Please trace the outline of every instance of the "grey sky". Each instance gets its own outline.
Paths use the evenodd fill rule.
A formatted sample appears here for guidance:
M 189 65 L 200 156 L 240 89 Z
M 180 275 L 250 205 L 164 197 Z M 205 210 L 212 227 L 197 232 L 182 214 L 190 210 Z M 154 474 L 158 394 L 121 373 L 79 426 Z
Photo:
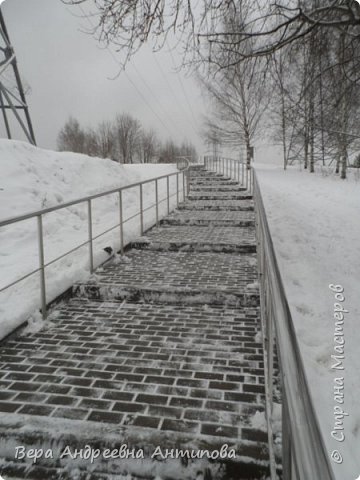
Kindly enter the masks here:
M 116 61 L 106 49 L 101 49 L 94 38 L 81 32 L 81 28 L 89 28 L 87 21 L 73 15 L 82 15 L 78 7 L 67 7 L 59 0 L 6 0 L 1 7 L 18 60 L 21 77 L 32 87 L 28 100 L 38 146 L 55 149 L 58 131 L 70 115 L 75 116 L 82 125 L 94 126 L 100 121 L 112 119 L 117 112 L 129 112 L 139 119 L 144 126 L 154 128 L 162 139 L 172 138 L 179 142 L 187 138 L 197 146 L 199 153 L 203 153 L 202 141 L 199 135 L 205 105 L 196 82 L 192 79 L 174 72 L 173 60 L 169 52 L 164 50 L 154 55 L 149 47 L 138 53 L 126 69 L 126 73 L 113 80 L 119 71 Z M 181 61 L 174 51 L 175 63 Z M 0 134 L 4 137 L 4 130 L 1 123 Z

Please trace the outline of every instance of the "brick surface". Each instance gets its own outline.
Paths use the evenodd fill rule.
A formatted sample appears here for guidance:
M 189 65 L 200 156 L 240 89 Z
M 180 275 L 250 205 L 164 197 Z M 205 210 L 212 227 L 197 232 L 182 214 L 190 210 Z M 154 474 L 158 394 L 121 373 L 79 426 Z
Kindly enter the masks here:
M 201 211 L 193 210 L 178 210 L 161 221 L 161 225 L 176 225 L 215 226 L 254 226 L 254 216 L 253 212 L 247 211 L 225 211 L 199 210 Z
M 175 227 L 165 227 L 153 228 L 146 236 L 151 242 L 170 242 L 193 243 L 220 244 L 255 244 L 255 232 L 254 228 L 228 227 L 230 228 L 208 227 Z
M 252 200 L 198 200 L 196 201 L 187 201 L 180 204 L 178 208 L 180 210 L 193 210 L 226 211 L 254 211 L 254 205 Z
M 165 252 L 130 250 L 126 255 L 126 259 L 119 264 L 111 264 L 97 273 L 98 284 L 112 284 L 128 286 L 133 284 L 139 288 L 154 287 L 170 290 L 176 288 L 203 289 L 214 288 L 236 291 L 253 283 L 257 280 L 256 254 L 240 255 L 227 255 L 207 253 Z
M 227 462 L 222 478 L 259 479 L 267 474 L 267 433 L 252 427 L 252 417 L 259 411 L 264 411 L 264 381 L 262 345 L 256 342 L 260 327 L 253 203 L 235 182 L 197 166 L 191 174 L 193 196 L 224 197 L 230 194 L 242 195 L 243 200 L 188 200 L 159 227 L 151 230 L 139 243 L 152 244 L 154 249 L 134 249 L 127 252 L 126 257 L 109 264 L 96 272 L 96 280 L 91 283 L 75 286 L 76 297 L 58 307 L 47 328 L 38 333 L 8 338 L 0 350 L 0 415 L 22 415 L 30 425 L 39 416 L 55 422 L 64 418 L 70 438 L 83 448 L 78 419 L 101 431 L 124 436 L 116 440 L 142 446 L 148 442 L 164 442 L 163 449 L 173 445 L 183 449 L 189 444 L 220 445 L 227 443 L 235 444 L 239 455 L 249 457 L 242 469 Z M 60 478 L 63 472 L 50 473 L 49 464 L 34 472 L 34 478 Z M 93 441 L 104 445 L 108 437 L 103 433 Z M 193 244 L 208 247 L 206 251 L 191 251 Z M 127 474 L 118 463 L 114 474 Z M 251 248 L 248 252 L 240 250 L 241 245 Z M 177 249 L 168 249 L 169 245 L 179 245 Z M 264 466 L 255 465 L 260 459 Z

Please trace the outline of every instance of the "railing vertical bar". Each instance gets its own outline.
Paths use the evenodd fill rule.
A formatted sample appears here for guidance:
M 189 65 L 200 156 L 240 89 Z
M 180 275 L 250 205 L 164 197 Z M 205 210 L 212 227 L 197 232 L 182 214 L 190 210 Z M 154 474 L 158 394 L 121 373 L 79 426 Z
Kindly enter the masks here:
M 41 310 L 43 319 L 46 319 L 47 315 L 46 294 L 46 285 L 45 266 L 44 243 L 43 234 L 43 230 L 42 215 L 37 215 L 38 233 L 38 241 L 39 257 L 40 279 L 40 296 Z
M 121 255 L 124 255 L 124 243 L 123 224 L 123 205 L 122 190 L 119 190 L 119 219 L 120 247 L 120 251 Z
M 179 172 L 176 176 L 176 190 L 177 188 L 176 192 L 177 202 L 177 208 L 179 205 Z
M 158 181 L 156 178 L 155 183 L 155 188 L 156 206 L 156 224 L 158 227 L 159 223 L 159 202 L 158 185 Z
M 140 231 L 142 236 L 144 233 L 144 220 L 143 215 L 144 217 L 143 199 L 143 185 L 141 182 L 140 187 Z
M 186 191 L 185 176 L 185 172 L 182 172 L 182 176 L 183 192 L 183 202 L 185 202 L 186 195 Z
M 169 180 L 169 176 L 167 176 L 167 212 L 168 216 L 170 212 L 170 189 Z
M 87 202 L 88 208 L 88 233 L 89 253 L 89 269 L 91 274 L 93 273 L 94 269 L 93 245 L 93 238 L 92 217 L 92 205 L 91 200 L 90 198 Z
M 289 414 L 287 402 L 287 397 L 285 389 L 282 389 L 282 451 L 282 460 L 283 474 L 285 479 L 292 480 L 291 474 L 292 464 L 292 451 L 291 436 L 289 420 Z

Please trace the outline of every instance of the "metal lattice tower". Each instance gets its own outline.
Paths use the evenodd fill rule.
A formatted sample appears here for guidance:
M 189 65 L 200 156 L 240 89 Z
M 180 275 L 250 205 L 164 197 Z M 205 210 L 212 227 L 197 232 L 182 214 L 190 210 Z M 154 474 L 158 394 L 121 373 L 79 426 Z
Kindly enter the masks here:
M 16 56 L 13 48 L 11 44 L 1 9 L 0 10 L 0 107 L 3 117 L 7 136 L 10 140 L 12 137 L 9 119 L 10 111 L 14 116 L 30 143 L 36 145 L 35 137 L 23 86 L 17 65 Z M 8 76 L 12 76 L 10 83 L 16 88 L 10 88 L 8 84 L 9 80 Z

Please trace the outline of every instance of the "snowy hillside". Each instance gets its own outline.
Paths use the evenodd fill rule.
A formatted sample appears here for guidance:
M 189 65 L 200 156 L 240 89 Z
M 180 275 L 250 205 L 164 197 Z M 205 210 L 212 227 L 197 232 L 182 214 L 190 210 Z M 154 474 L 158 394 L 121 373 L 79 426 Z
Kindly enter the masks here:
M 120 165 L 110 160 L 91 158 L 84 155 L 41 150 L 25 143 L 0 139 L 0 220 L 54 206 L 89 195 L 98 193 L 177 171 L 175 165 Z M 4 287 L 38 268 L 37 218 L 0 228 L 0 290 Z M 44 215 L 45 263 L 49 262 L 87 240 L 87 205 L 85 203 Z M 0 293 L 0 337 L 4 336 L 39 307 L 39 275 L 35 274 L 17 285 Z M 47 301 L 51 301 L 75 282 L 88 275 L 89 261 L 88 249 L 87 246 L 46 268 L 47 290 Z M 119 223 L 119 194 L 93 200 L 93 235 L 95 236 Z M 131 218 L 139 212 L 139 187 L 123 192 L 124 219 L 129 218 L 125 231 L 125 242 L 139 235 L 139 217 Z M 119 248 L 119 229 L 113 231 L 94 242 L 95 265 L 107 259 L 107 255 L 102 248 L 109 246 Z M 144 186 L 144 206 L 154 205 L 155 200 L 154 183 Z M 156 208 L 152 207 L 145 214 L 145 226 L 150 226 L 154 221 Z M 166 194 L 166 179 L 159 182 L 159 197 L 164 200 Z M 175 192 L 176 179 L 174 175 L 170 183 L 170 194 Z M 166 214 L 166 202 L 162 201 L 160 215 Z M 177 198 L 173 196 L 170 203 L 173 209 Z
M 343 457 L 343 463 L 334 466 L 339 478 L 356 478 L 360 472 L 359 452 L 360 448 L 360 410 L 358 402 L 360 361 L 359 353 L 360 337 L 359 323 L 360 315 L 360 297 L 359 293 L 360 269 L 359 241 L 360 237 L 360 179 L 355 175 L 345 182 L 334 176 L 313 175 L 290 168 L 285 172 L 279 168 L 273 168 L 258 165 L 256 169 L 277 257 L 304 361 L 317 413 L 321 421 L 323 435 L 329 455 L 337 449 Z M 337 363 L 330 355 L 340 355 L 340 338 L 335 338 L 335 323 L 334 312 L 336 303 L 349 312 L 344 315 L 344 358 L 341 364 L 345 370 L 331 368 Z M 335 440 L 331 434 L 335 426 L 334 407 L 341 407 L 348 415 L 343 420 L 344 431 L 338 429 L 336 435 L 338 439 L 345 434 L 344 441 Z M 344 403 L 339 403 L 334 396 L 334 379 L 344 377 Z M 329 288 L 329 284 L 342 285 L 344 300 L 340 303 L 335 297 L 335 293 Z

